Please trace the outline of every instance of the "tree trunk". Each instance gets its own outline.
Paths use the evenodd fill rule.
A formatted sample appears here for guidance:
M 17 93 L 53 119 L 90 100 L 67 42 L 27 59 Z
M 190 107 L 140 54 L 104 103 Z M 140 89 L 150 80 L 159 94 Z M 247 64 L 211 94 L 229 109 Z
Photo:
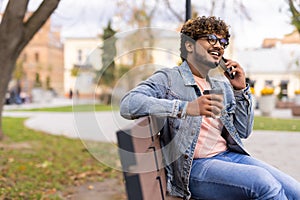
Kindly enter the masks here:
M 0 64 L 1 69 L 0 80 L 0 95 L 1 99 L 0 112 L 0 140 L 3 139 L 2 122 L 2 116 L 3 106 L 5 101 L 5 97 L 8 86 L 10 80 L 14 69 L 15 63 L 16 58 L 12 59 L 8 59 L 7 55 L 6 53 L 2 52 L 2 49 L 0 49 L 0 60 L 1 66 Z M 8 53 L 8 54 L 12 54 L 13 53 Z
M 2 122 L 2 115 L 5 97 L 8 85 L 13 73 L 15 67 L 16 61 L 20 53 L 33 37 L 37 31 L 41 28 L 59 4 L 60 0 L 44 0 L 40 5 L 38 9 L 29 17 L 27 21 L 25 20 L 25 16 L 29 0 L 9 0 L 0 25 L 0 71 L 1 69 L 0 78 L 0 121 L 0 139 L 4 138 L 3 137 Z

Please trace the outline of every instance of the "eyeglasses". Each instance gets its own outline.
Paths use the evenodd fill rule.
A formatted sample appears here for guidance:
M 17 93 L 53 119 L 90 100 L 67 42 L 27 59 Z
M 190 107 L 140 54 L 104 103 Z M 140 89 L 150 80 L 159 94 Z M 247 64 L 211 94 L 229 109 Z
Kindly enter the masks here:
M 223 38 L 219 38 L 215 35 L 214 34 L 210 34 L 208 35 L 203 35 L 198 37 L 198 39 L 206 37 L 209 44 L 214 45 L 218 42 L 217 41 L 219 42 L 221 46 L 225 49 L 229 44 L 229 41 L 227 39 Z

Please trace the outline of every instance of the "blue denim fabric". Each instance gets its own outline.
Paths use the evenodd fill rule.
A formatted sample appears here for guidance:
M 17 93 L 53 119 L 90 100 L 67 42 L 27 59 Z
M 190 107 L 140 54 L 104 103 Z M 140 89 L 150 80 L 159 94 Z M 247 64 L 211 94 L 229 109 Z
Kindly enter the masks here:
M 289 176 L 283 173 L 277 169 L 265 163 L 247 155 L 227 151 L 211 158 L 195 159 L 193 162 L 190 178 L 190 189 L 192 193 L 192 197 L 196 199 L 237 200 L 255 199 L 266 200 L 272 199 L 277 200 L 295 200 L 300 199 L 300 186 L 298 182 Z
M 144 116 L 153 115 L 164 120 L 164 125 L 161 131 L 161 142 L 167 176 L 167 189 L 170 195 L 178 196 L 184 199 L 189 199 L 191 195 L 189 188 L 189 179 L 191 167 L 193 160 L 194 151 L 200 130 L 202 118 L 201 116 L 180 118 L 178 117 L 179 108 L 184 105 L 202 95 L 194 79 L 191 71 L 187 63 L 183 62 L 181 66 L 159 70 L 145 81 L 141 83 L 135 88 L 126 94 L 121 101 L 120 110 L 121 115 L 128 119 L 134 119 Z M 246 89 L 239 91 L 234 91 L 228 81 L 221 81 L 211 78 L 207 78 L 213 88 L 223 89 L 224 93 L 224 107 L 220 119 L 225 127 L 223 132 L 227 134 L 223 135 L 226 138 L 229 149 L 245 154 L 247 153 L 242 144 L 241 138 L 247 138 L 252 131 L 253 121 L 253 116 L 252 98 L 248 85 Z

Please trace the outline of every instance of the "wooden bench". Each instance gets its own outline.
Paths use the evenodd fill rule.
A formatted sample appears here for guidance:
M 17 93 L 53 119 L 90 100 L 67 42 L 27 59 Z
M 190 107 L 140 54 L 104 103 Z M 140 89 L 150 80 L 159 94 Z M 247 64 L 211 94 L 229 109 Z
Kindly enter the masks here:
M 166 192 L 166 182 L 165 171 L 162 160 L 161 147 L 159 141 L 159 131 L 162 126 L 156 118 L 152 117 L 145 117 L 139 119 L 124 129 L 117 131 L 117 137 L 119 149 L 119 153 L 122 166 L 128 200 L 179 200 L 179 198 L 168 196 Z

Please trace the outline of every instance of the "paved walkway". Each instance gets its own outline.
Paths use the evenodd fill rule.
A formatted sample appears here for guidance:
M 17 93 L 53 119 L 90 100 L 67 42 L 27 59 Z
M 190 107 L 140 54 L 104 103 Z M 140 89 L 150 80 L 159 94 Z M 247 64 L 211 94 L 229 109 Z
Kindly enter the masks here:
M 35 104 L 13 105 L 5 106 L 4 109 L 3 116 L 12 117 L 26 117 L 30 118 L 25 121 L 25 125 L 30 128 L 36 130 L 43 131 L 51 134 L 58 135 L 62 135 L 73 138 L 80 138 L 86 140 L 90 140 L 108 142 L 116 142 L 116 136 L 115 132 L 125 126 L 132 122 L 131 121 L 123 119 L 118 112 L 29 112 L 11 111 L 9 110 L 27 109 L 36 108 L 53 107 L 60 106 L 73 105 L 73 101 L 68 99 L 57 99 L 50 103 Z M 91 103 L 91 101 L 80 100 L 82 101 L 75 104 L 77 105 L 87 103 L 87 102 Z
M 250 137 L 244 141 L 246 148 L 250 153 L 251 155 L 272 165 L 280 169 L 288 174 L 292 176 L 300 182 L 300 159 L 299 154 L 300 156 L 300 150 L 299 146 L 300 142 L 300 132 L 291 133 L 293 132 L 285 132 L 263 131 L 254 131 Z
M 29 119 L 25 121 L 25 125 L 30 128 L 43 131 L 51 134 L 64 135 L 68 137 L 79 138 L 86 140 L 92 140 L 116 143 L 116 136 L 115 132 L 130 123 L 130 121 L 123 119 L 118 112 L 80 112 L 76 113 L 38 112 L 15 112 L 11 111 L 7 112 L 7 110 L 16 108 L 16 106 L 5 106 L 5 110 L 2 116 L 21 117 L 29 117 Z M 260 131 L 253 131 L 253 134 L 248 139 L 244 141 L 246 147 L 252 155 L 273 165 L 291 175 L 300 181 L 300 150 L 299 146 L 300 142 L 300 133 L 288 132 Z M 284 118 L 291 118 L 293 117 L 290 110 L 275 110 L 272 114 L 273 117 Z M 51 106 L 72 105 L 72 101 L 68 100 L 59 100 L 61 101 L 56 101 L 51 104 L 39 105 L 40 107 Z M 38 105 L 22 105 L 18 108 L 31 107 L 37 107 Z M 260 115 L 259 111 L 255 110 L 255 114 Z

